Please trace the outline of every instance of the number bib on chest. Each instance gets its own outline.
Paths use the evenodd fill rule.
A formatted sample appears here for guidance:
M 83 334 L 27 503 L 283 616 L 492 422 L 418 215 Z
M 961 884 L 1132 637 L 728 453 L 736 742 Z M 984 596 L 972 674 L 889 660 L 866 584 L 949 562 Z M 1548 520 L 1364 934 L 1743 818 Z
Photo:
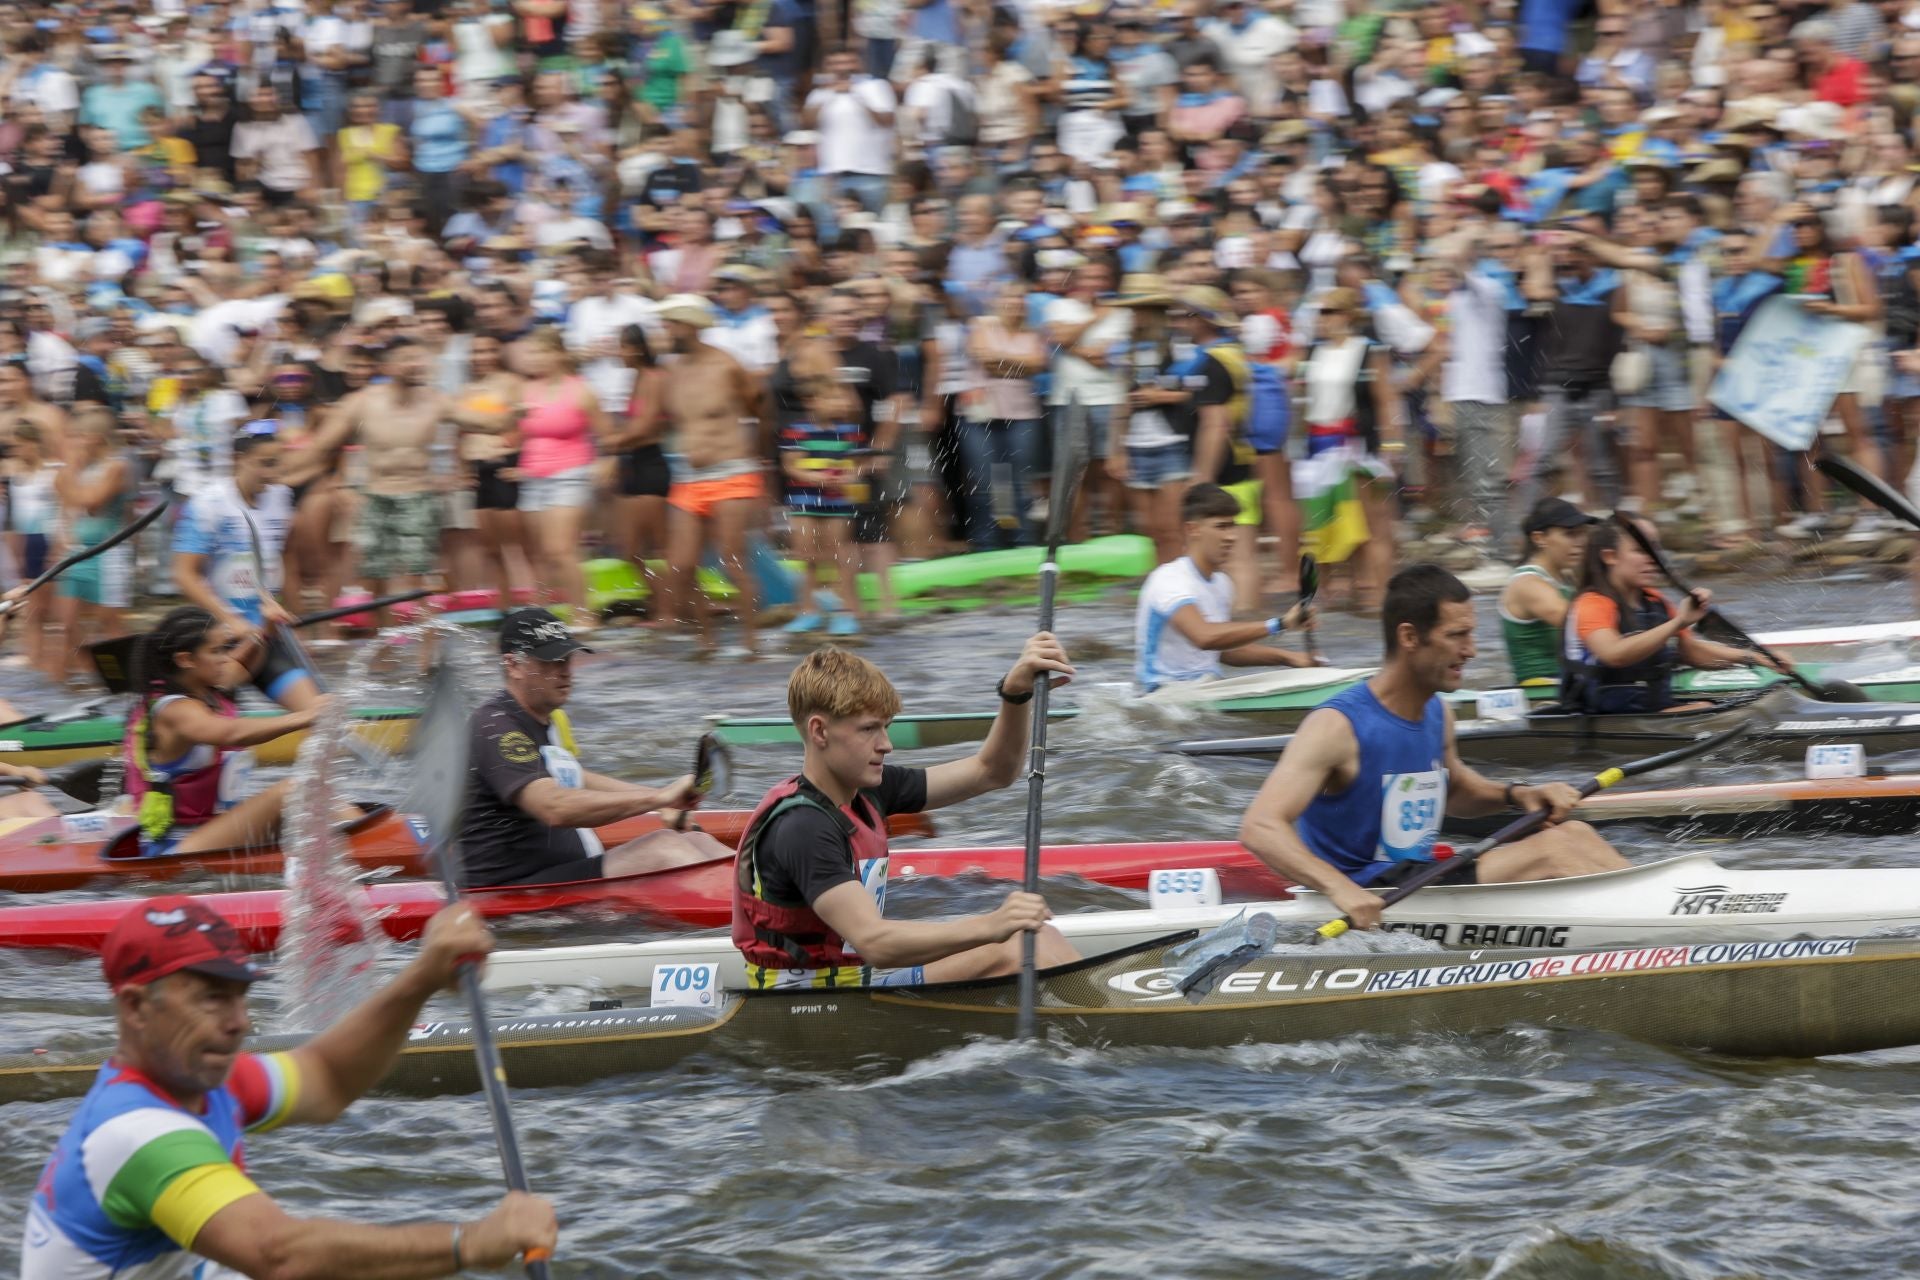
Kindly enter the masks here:
M 213 575 L 213 583 L 216 593 L 224 600 L 237 605 L 257 605 L 260 594 L 259 584 L 251 561 L 238 557 L 229 557 L 219 562 Z
M 584 770 L 574 755 L 564 747 L 556 745 L 546 745 L 539 748 L 543 765 L 549 777 L 565 789 L 584 789 Z M 588 857 L 604 854 L 604 847 L 592 828 L 575 828 Z
M 563 747 L 554 745 L 540 747 L 540 753 L 546 773 L 563 788 L 580 789 L 584 787 L 584 770 L 574 755 Z
M 1381 811 L 1379 844 L 1375 854 L 1377 862 L 1428 858 L 1445 809 L 1446 778 L 1444 769 L 1389 775 L 1383 780 L 1383 806 Z
M 229 808 L 246 798 L 251 789 L 251 781 L 256 765 L 254 753 L 249 749 L 230 753 L 222 764 L 217 793 L 218 805 L 223 809 Z

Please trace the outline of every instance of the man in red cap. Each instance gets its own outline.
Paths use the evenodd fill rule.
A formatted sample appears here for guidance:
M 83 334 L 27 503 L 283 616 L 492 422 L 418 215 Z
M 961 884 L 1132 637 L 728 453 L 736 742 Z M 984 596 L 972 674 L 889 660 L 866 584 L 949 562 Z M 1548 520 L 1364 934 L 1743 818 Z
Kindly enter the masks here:
M 458 962 L 491 950 L 491 934 L 470 907 L 451 904 L 430 921 L 416 957 L 392 981 L 328 1029 L 289 1052 L 255 1055 L 241 1048 L 251 1027 L 247 1004 L 250 985 L 264 975 L 228 921 L 194 897 L 157 897 L 124 916 L 107 938 L 102 963 L 115 1003 L 119 1040 L 41 1176 L 25 1231 L 21 1275 L 28 1280 L 83 1280 L 137 1274 L 145 1280 L 198 1276 L 203 1258 L 250 1277 L 325 1276 L 433 1277 L 505 1265 L 530 1249 L 552 1249 L 558 1232 L 553 1209 L 544 1199 L 512 1192 L 480 1221 L 380 1226 L 289 1215 L 244 1173 L 243 1135 L 289 1123 L 329 1123 L 378 1081 L 393 1061 L 426 999 L 453 982 Z

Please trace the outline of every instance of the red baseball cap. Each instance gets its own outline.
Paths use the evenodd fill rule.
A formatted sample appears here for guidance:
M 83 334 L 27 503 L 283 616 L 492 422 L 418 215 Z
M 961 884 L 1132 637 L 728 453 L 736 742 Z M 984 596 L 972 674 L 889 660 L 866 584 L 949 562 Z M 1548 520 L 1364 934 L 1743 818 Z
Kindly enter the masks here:
M 116 992 L 128 986 L 149 983 L 179 971 L 186 970 L 250 983 L 266 976 L 265 968 L 255 962 L 230 922 L 198 899 L 184 895 L 165 895 L 147 900 L 144 905 L 124 914 L 108 934 L 102 952 L 102 968 L 109 986 Z

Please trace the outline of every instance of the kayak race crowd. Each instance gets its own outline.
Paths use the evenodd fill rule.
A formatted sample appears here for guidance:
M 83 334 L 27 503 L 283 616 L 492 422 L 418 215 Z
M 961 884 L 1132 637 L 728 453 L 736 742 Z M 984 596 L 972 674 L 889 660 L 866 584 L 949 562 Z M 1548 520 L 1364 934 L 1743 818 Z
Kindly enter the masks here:
M 1137 616 L 1143 691 L 1244 666 L 1314 666 L 1311 598 L 1380 617 L 1385 656 L 1306 719 L 1240 828 L 1250 852 L 1366 929 L 1397 889 L 1580 876 L 1628 864 L 1573 808 L 1571 784 L 1485 776 L 1460 760 L 1446 703 L 1476 651 L 1471 591 L 1435 559 L 1491 575 L 1513 676 L 1588 714 L 1664 715 L 1680 668 L 1790 667 L 1765 650 L 1704 640 L 1707 593 L 1662 600 L 1658 541 L 1681 530 L 1711 549 L 1889 534 L 1878 511 L 1834 503 L 1815 460 L 1830 449 L 1897 490 L 1914 469 L 1920 378 L 1915 113 L 1920 107 L 1920 2 L 1685 3 L 983 0 L 237 0 L 0 4 L 0 433 L 10 582 L 60 570 L 48 591 L 9 590 L 20 655 L 53 684 L 90 678 L 138 598 L 178 597 L 137 640 L 121 754 L 143 855 L 186 858 L 275 839 L 293 783 L 248 791 L 252 747 L 306 733 L 332 704 L 290 625 L 297 615 L 430 587 L 500 604 L 500 689 L 468 717 L 460 847 L 469 883 L 534 887 L 632 875 L 736 855 L 696 822 L 703 772 L 649 787 L 587 770 L 566 720 L 575 659 L 598 630 L 585 564 L 620 560 L 648 600 L 646 627 L 725 659 L 763 656 L 760 609 L 797 559 L 786 632 L 848 638 L 894 618 L 900 563 L 1131 531 L 1154 546 Z M 120 1041 L 41 1181 L 23 1253 L 28 1276 L 188 1275 L 197 1255 L 250 1275 L 441 1275 L 551 1251 L 552 1206 L 517 1191 L 480 1221 L 369 1227 L 287 1216 L 243 1171 L 243 1132 L 333 1118 L 380 1079 L 422 1007 L 492 941 L 469 908 L 448 906 L 391 983 L 298 1050 L 244 1053 L 252 959 L 228 922 L 199 900 L 171 896 L 124 915 L 103 945 Z M 885 763 L 899 694 L 873 663 L 833 645 L 804 657 L 787 688 L 803 769 L 764 796 L 739 837 L 732 931 L 755 989 L 910 984 L 998 977 L 1078 957 L 1036 892 L 939 924 L 883 916 L 889 818 L 960 803 L 1018 778 L 1042 695 L 1075 668 L 1044 626 L 1007 669 L 975 754 L 923 770 Z M 1435 848 L 1443 815 L 1539 814 L 1535 829 L 1448 866 Z M 595 831 L 655 812 L 675 821 L 608 848 Z M 231 695 L 250 682 L 280 708 L 242 716 Z M 67 566 L 165 501 L 151 528 Z M 1303 630 L 1304 654 L 1267 642 Z
M 7 6 L 0 74 L 0 446 L 7 453 L 9 550 L 22 577 L 163 494 L 184 501 L 229 479 L 239 432 L 271 437 L 288 508 L 281 597 L 293 609 L 320 607 L 349 585 L 517 589 L 583 609 L 582 561 L 600 552 L 640 562 L 665 622 L 704 619 L 694 569 L 704 558 L 746 587 L 738 654 L 755 646 L 752 558 L 771 544 L 812 563 L 878 574 L 881 617 L 894 561 L 1035 540 L 1059 455 L 1081 476 L 1071 537 L 1131 528 L 1178 555 L 1180 493 L 1195 480 L 1228 486 L 1265 539 L 1247 538 L 1234 574 L 1239 609 L 1295 587 L 1302 543 L 1330 569 L 1330 600 L 1373 608 L 1410 529 L 1506 563 L 1521 559 L 1518 523 L 1539 495 L 1701 519 L 1712 546 L 1813 536 L 1838 525 L 1804 455 L 1829 440 L 1895 485 L 1909 470 L 1920 373 L 1913 212 L 1920 5 L 1358 5 L 1336 0 L 970 5 L 955 0 L 628 5 L 582 0 L 177 3 Z M 1843 358 L 1796 449 L 1711 382 L 1755 317 L 1836 333 Z M 174 592 L 163 531 L 30 610 L 27 646 L 49 676 L 86 671 L 77 646 L 115 630 L 133 592 Z M 810 577 L 788 630 L 852 634 L 868 621 L 860 593 L 814 597 Z M 1817 365 L 1804 339 L 1772 368 Z

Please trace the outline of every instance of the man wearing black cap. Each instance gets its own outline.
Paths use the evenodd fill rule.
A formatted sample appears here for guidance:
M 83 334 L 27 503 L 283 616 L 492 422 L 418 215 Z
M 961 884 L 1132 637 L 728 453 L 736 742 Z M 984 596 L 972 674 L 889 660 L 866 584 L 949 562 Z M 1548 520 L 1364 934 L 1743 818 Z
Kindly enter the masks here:
M 1497 608 L 1515 684 L 1559 685 L 1562 632 L 1584 554 L 1589 530 L 1598 519 L 1556 496 L 1537 501 L 1523 522 L 1523 560 L 1508 579 Z
M 574 740 L 564 708 L 571 691 L 573 655 L 589 651 L 546 609 L 526 608 L 507 614 L 499 631 L 505 689 L 476 710 L 470 720 L 471 746 L 460 847 L 462 870 L 468 885 L 548 884 L 624 876 L 733 854 L 731 850 L 703 832 L 654 831 L 610 850 L 604 850 L 593 828 L 658 810 L 690 807 L 698 801 L 691 774 L 658 789 L 587 772 L 575 757 Z
M 30 1280 L 203 1275 L 202 1258 L 225 1274 L 432 1277 L 503 1266 L 528 1250 L 552 1251 L 558 1229 L 550 1204 L 523 1192 L 508 1193 L 486 1217 L 470 1223 L 426 1222 L 386 1226 L 290 1216 L 245 1173 L 244 1135 L 291 1123 L 328 1124 L 377 1083 L 397 1055 L 427 998 L 452 984 L 458 963 L 491 950 L 491 935 L 471 907 L 450 904 L 430 921 L 415 959 L 380 990 L 329 1028 L 289 1052 L 246 1053 L 250 984 L 264 976 L 228 921 L 196 898 L 170 895 L 147 900 L 123 916 L 107 937 L 101 958 L 117 1016 L 118 1042 L 45 1169 L 31 1203 L 18 1274 Z

